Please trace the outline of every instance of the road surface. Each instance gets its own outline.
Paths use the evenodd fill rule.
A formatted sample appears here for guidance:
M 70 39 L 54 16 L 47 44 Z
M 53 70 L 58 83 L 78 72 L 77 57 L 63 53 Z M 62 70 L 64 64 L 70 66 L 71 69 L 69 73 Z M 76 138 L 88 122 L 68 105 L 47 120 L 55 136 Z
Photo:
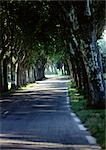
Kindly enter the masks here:
M 14 100 L 13 104 L 12 102 L 12 107 L 5 110 L 4 115 L 1 116 L 0 129 L 0 141 L 1 149 L 10 150 L 20 150 L 18 149 L 25 150 L 90 150 L 95 149 L 95 150 L 99 149 L 87 130 L 84 128 L 78 119 L 69 107 L 67 95 L 67 84 L 68 80 L 66 78 L 62 77 L 56 77 L 58 78 L 54 78 L 43 81 L 39 81 L 37 85 L 33 85 L 28 89 L 22 91 L 18 91 L 12 96 L 8 97 L 9 100 Z

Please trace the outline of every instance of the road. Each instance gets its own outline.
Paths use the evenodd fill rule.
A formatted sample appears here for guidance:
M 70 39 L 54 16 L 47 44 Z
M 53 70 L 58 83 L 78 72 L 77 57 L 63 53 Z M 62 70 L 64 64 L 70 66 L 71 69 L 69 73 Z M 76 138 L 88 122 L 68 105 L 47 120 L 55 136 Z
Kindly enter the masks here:
M 69 107 L 67 95 L 67 84 L 68 80 L 66 78 L 62 77 L 56 77 L 58 78 L 54 78 L 42 81 L 39 81 L 37 85 L 33 85 L 29 89 L 18 91 L 12 96 L 7 98 L 14 101 L 12 105 L 11 109 L 7 110 L 1 118 L 0 127 L 0 141 L 1 149 L 10 150 L 20 150 L 18 149 L 25 150 L 90 150 L 95 149 L 95 150 L 99 149 L 95 142 L 89 137 L 91 137 L 89 132 L 83 127 L 78 119 Z

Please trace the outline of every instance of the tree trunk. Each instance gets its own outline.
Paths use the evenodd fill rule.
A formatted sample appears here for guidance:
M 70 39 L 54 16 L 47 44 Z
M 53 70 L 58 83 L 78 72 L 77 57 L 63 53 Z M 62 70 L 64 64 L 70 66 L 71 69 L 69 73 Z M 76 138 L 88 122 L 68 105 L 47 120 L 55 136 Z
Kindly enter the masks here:
M 85 44 L 89 46 L 87 47 L 85 52 L 86 54 L 86 58 L 87 62 L 86 60 L 87 67 L 89 72 L 88 73 L 89 78 L 92 88 L 92 92 L 94 93 L 91 93 L 92 97 L 92 104 L 95 108 L 96 107 L 100 108 L 106 106 L 104 105 L 106 98 L 106 92 L 105 83 L 103 78 L 103 74 L 102 70 L 100 53 L 97 45 L 96 33 L 95 28 L 96 30 L 96 27 L 93 22 L 90 25 L 91 19 L 90 21 L 87 17 L 88 21 L 87 19 L 87 25 L 86 23 L 87 28 L 86 32 L 87 38 L 85 40 Z
M 28 83 L 30 83 L 30 68 L 28 68 Z
M 36 78 L 36 80 L 43 80 L 41 79 L 45 78 L 45 66 L 46 60 L 44 59 L 45 60 L 41 59 L 43 60 L 38 60 L 35 66 Z
M 27 83 L 26 78 L 26 70 L 27 69 L 23 68 L 23 84 L 25 85 Z
M 17 87 L 20 87 L 21 85 L 21 72 L 20 67 L 20 63 L 18 63 L 17 70 Z
M 83 87 L 82 76 L 82 69 L 81 64 L 79 58 L 77 58 L 76 61 L 76 67 L 77 73 L 78 87 L 79 91 L 83 91 Z
M 8 81 L 7 68 L 7 60 L 6 57 L 3 61 L 3 75 L 4 81 L 3 79 L 4 83 L 4 86 L 3 91 L 6 92 L 8 91 Z
M 28 70 L 26 68 L 26 83 L 30 82 L 29 81 L 28 76 Z
M 11 56 L 10 56 L 11 57 L 11 89 L 15 89 L 15 64 L 13 63 L 13 52 L 12 52 L 13 51 L 11 47 Z M 12 46 L 11 46 L 12 47 Z
M 68 65 L 68 64 L 69 59 L 67 60 L 65 60 L 64 65 L 64 73 L 65 75 L 69 75 L 72 76 L 72 67 Z M 70 65 L 72 63 L 70 62 L 69 62 Z M 70 68 L 69 69 L 69 67 L 70 67 Z
M 93 96 L 94 98 L 92 85 L 89 79 L 88 72 L 87 74 L 87 69 L 85 63 L 83 59 L 83 56 L 79 54 L 79 56 L 80 62 L 79 60 L 80 64 L 81 68 L 80 68 L 82 73 L 82 77 L 81 80 L 83 84 L 83 89 L 84 87 L 83 92 L 87 100 L 87 105 L 88 107 L 92 105 L 92 98 Z
M 2 79 L 3 81 L 2 77 L 3 79 L 2 72 L 2 61 L 0 61 L 0 95 L 2 92 L 3 88 L 3 84 Z
M 16 85 L 15 84 L 15 63 L 14 65 L 12 61 L 11 63 L 11 89 L 15 89 Z
M 71 79 L 73 78 L 72 75 L 72 65 L 70 60 L 68 59 L 67 58 L 67 63 L 68 67 L 67 65 L 66 70 L 67 70 L 67 66 L 69 69 L 68 72 L 69 70 L 68 75 L 70 75 Z
M 18 80 L 17 82 L 18 76 L 18 63 L 16 63 L 16 65 L 15 69 L 16 67 L 15 72 L 15 85 L 17 89 L 18 87 Z
M 75 61 L 71 58 L 71 62 L 72 66 L 73 76 L 77 87 L 79 87 L 78 78 L 77 68 L 76 65 Z

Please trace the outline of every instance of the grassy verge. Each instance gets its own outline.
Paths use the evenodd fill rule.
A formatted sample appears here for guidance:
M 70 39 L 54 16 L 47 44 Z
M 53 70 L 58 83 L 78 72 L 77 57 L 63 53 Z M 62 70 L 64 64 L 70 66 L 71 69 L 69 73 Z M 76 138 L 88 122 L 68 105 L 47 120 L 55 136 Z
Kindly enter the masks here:
M 22 86 L 14 89 L 8 88 L 10 89 L 6 92 L 0 93 L 0 97 L 7 96 L 9 96 L 14 93 L 21 90 L 28 90 L 28 89 L 33 87 L 37 85 L 36 81 L 35 83 L 27 83 L 26 85 L 22 85 Z
M 33 87 L 37 85 L 37 83 L 29 83 L 20 87 L 20 90 L 26 90 Z
M 106 133 L 105 129 L 106 125 L 105 118 L 105 110 L 101 110 L 87 109 L 86 106 L 86 101 L 83 96 L 79 94 L 77 89 L 76 89 L 74 84 L 72 83 L 70 83 L 69 88 L 69 95 L 71 100 L 70 101 L 73 111 L 78 115 L 82 122 L 88 129 L 91 133 L 97 140 L 97 143 L 101 146 L 103 150 L 105 150 L 106 146 L 106 141 L 105 137 Z

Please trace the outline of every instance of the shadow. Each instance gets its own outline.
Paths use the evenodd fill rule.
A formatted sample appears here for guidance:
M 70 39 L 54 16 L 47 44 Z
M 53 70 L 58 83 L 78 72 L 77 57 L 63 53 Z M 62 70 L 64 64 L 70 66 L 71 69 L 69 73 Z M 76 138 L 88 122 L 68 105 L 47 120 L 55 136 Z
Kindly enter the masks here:
M 51 83 L 49 88 L 46 84 L 44 85 L 48 87 L 43 89 L 42 88 L 42 84 L 41 86 L 40 84 L 41 88 L 34 90 L 35 89 L 31 90 L 24 91 L 26 90 L 20 91 L 18 91 L 12 95 L 4 98 L 5 99 L 1 99 L 0 111 L 1 115 L 0 116 L 1 118 L 6 117 L 12 113 L 16 112 L 15 114 L 29 115 L 33 113 L 40 112 L 57 112 L 58 111 L 62 112 L 67 110 L 66 95 L 66 88 L 63 83 L 60 87 L 60 84 L 56 84 L 58 85 Z M 10 113 L 7 113 L 7 109 L 8 111 Z M 5 113 L 6 111 L 6 115 Z
M 73 145 L 70 141 L 70 144 L 68 144 L 64 142 L 59 142 L 48 140 L 47 142 L 45 138 L 45 140 L 40 140 L 37 136 L 33 135 L 22 135 L 16 134 L 18 135 L 14 134 L 0 134 L 0 141 L 1 149 L 28 149 L 35 150 L 33 149 L 38 150 L 72 150 L 76 149 L 81 150 L 91 150 L 91 146 L 87 144 L 80 144 L 77 142 L 76 141 Z M 93 148 L 98 149 L 98 146 L 93 146 Z M 39 139 L 39 140 L 35 140 L 38 139 Z M 30 141 L 29 139 L 30 137 Z
M 3 108 L 3 111 L 7 111 L 4 108 L 8 108 L 8 112 L 5 116 L 5 114 L 1 115 L 0 132 L 0 141 L 1 149 L 14 150 L 23 149 L 28 150 L 26 149 L 35 150 L 72 150 L 76 149 L 81 150 L 91 150 L 87 140 L 85 137 L 85 133 L 83 134 L 82 132 L 75 123 L 70 115 L 70 113 L 66 98 L 66 92 L 67 94 L 66 86 L 61 82 L 56 83 L 58 82 L 54 83 L 50 83 L 49 88 L 47 84 L 46 83 L 38 89 L 36 90 L 32 89 L 25 91 L 19 91 L 17 92 L 13 95 L 7 98 L 7 101 L 12 101 L 10 106 L 8 105 Z

